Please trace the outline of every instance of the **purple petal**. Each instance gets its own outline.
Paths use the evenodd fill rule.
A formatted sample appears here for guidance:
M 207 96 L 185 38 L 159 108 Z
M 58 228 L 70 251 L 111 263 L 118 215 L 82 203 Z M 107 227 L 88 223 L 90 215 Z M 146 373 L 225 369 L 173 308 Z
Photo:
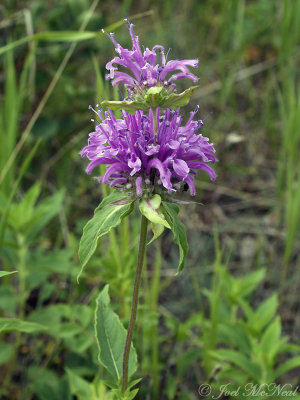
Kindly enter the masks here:
M 122 48 L 122 56 L 126 58 L 114 57 L 110 62 L 106 64 L 106 69 L 110 70 L 110 78 L 114 78 L 114 72 L 117 68 L 113 64 L 117 64 L 129 69 L 135 76 L 138 81 L 140 81 L 141 72 L 140 68 L 136 65 L 136 63 L 129 58 L 128 59 L 124 53 L 123 49 Z
M 112 84 L 114 86 L 118 85 L 120 83 L 132 85 L 134 84 L 134 80 L 132 77 L 125 73 L 117 71 L 116 73 L 115 71 L 114 78 Z
M 146 48 L 145 52 L 144 50 L 144 57 L 145 61 L 151 62 L 150 63 L 154 68 L 156 60 L 156 55 L 155 51 L 152 50 L 152 52 L 149 48 Z
M 120 177 L 122 177 L 122 173 L 126 172 L 130 172 L 130 171 L 129 167 L 126 164 L 118 162 L 110 166 L 102 177 L 102 182 L 108 184 L 108 181 L 110 177 L 118 171 L 122 172 L 121 173 Z
M 151 156 L 158 153 L 160 148 L 159 144 L 158 146 L 157 144 L 156 146 L 151 144 L 151 145 L 148 146 L 148 150 L 144 153 L 148 156 Z
M 196 192 L 193 180 L 190 176 L 188 176 L 183 180 L 188 184 L 190 191 L 190 192 L 193 197 L 196 193 Z
M 173 168 L 176 174 L 182 179 L 184 179 L 188 174 L 190 170 L 187 164 L 184 160 L 176 159 L 173 162 Z
M 141 159 L 137 157 L 135 156 L 137 155 L 133 155 L 129 160 L 128 162 L 128 166 L 133 169 L 130 174 L 132 176 L 138 171 L 140 171 L 141 167 Z
M 117 185 L 122 185 L 128 182 L 128 179 L 126 178 L 117 178 L 113 180 L 112 180 L 109 185 L 111 187 L 115 187 Z
M 147 172 L 149 175 L 151 168 L 154 168 L 158 170 L 160 175 L 161 183 L 162 181 L 163 186 L 169 190 L 172 190 L 172 185 L 170 180 L 171 174 L 169 170 L 161 163 L 161 161 L 156 158 L 153 159 L 149 161 L 147 168 Z
M 138 178 L 137 176 L 136 183 L 136 192 L 139 197 L 142 196 L 142 189 L 141 184 L 142 186 L 142 181 L 143 181 L 141 176 L 139 176 Z
M 210 179 L 214 181 L 216 178 L 216 174 L 212 167 L 209 165 L 203 162 L 199 161 L 189 161 L 188 164 L 191 169 L 199 169 L 204 171 L 207 172 L 210 178 Z
M 87 175 L 88 174 L 90 174 L 95 167 L 101 164 L 109 164 L 117 162 L 117 160 L 116 159 L 104 158 L 96 158 L 96 159 L 90 162 L 86 168 Z
M 160 78 L 163 80 L 169 72 L 176 70 L 179 70 L 185 73 L 189 73 L 188 67 L 196 68 L 198 65 L 198 60 L 172 60 L 167 63 L 160 75 Z
M 179 74 L 172 75 L 168 81 L 168 83 L 172 83 L 177 80 L 179 79 L 183 79 L 185 78 L 190 79 L 194 82 L 198 82 L 199 78 L 195 75 L 190 72 L 183 72 L 181 73 L 177 73 Z
M 168 146 L 169 148 L 174 150 L 179 148 L 180 144 L 180 142 L 176 140 L 170 140 L 168 144 Z

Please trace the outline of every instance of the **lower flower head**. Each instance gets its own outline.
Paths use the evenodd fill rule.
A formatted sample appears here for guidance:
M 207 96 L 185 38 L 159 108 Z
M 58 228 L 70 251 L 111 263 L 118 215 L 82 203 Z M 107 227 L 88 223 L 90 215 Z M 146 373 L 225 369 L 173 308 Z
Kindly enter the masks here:
M 191 195 L 195 195 L 194 178 L 198 170 L 204 170 L 213 181 L 216 177 L 215 172 L 209 164 L 216 161 L 214 154 L 215 150 L 213 146 L 206 137 L 196 133 L 203 124 L 203 120 L 194 120 L 196 111 L 192 112 L 186 124 L 182 124 L 182 118 L 177 111 L 168 110 L 159 118 L 159 108 L 154 116 L 151 108 L 148 114 L 138 110 L 133 116 L 125 111 L 122 112 L 123 118 L 118 120 L 111 111 L 103 113 L 99 111 L 97 113 L 101 121 L 96 127 L 95 132 L 90 133 L 88 145 L 81 150 L 81 157 L 87 157 L 90 161 L 85 171 L 90 174 L 95 167 L 102 164 L 106 166 L 106 172 L 100 177 L 98 181 L 120 189 L 135 190 L 138 196 L 142 196 L 144 192 L 161 193 L 166 192 L 170 194 L 178 189 L 182 183 L 190 190 Z M 157 120 L 157 127 L 155 127 L 155 120 Z

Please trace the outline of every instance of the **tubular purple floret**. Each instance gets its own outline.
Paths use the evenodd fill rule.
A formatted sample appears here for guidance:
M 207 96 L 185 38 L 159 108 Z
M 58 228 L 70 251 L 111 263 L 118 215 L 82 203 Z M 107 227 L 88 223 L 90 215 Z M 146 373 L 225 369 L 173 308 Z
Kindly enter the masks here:
M 213 181 L 216 177 L 212 167 L 206 163 L 214 163 L 216 160 L 213 154 L 215 151 L 213 146 L 207 139 L 197 132 L 202 124 L 192 119 L 198 109 L 194 110 L 186 124 L 182 124 L 182 118 L 179 113 L 179 109 L 175 111 L 168 110 L 159 118 L 160 109 L 156 109 L 157 127 L 155 132 L 153 121 L 153 112 L 151 108 L 147 114 L 139 111 L 132 115 L 123 110 L 123 118 L 117 119 L 111 110 L 105 112 L 105 118 L 90 135 L 88 145 L 83 148 L 80 154 L 90 160 L 86 170 L 89 174 L 97 166 L 101 164 L 106 165 L 107 170 L 103 176 L 98 179 L 102 182 L 126 190 L 129 183 L 135 189 L 138 196 L 142 195 L 144 190 L 161 193 L 165 191 L 171 194 L 175 189 L 177 183 L 181 181 L 186 182 L 190 189 L 191 194 L 195 195 L 195 188 L 193 182 L 194 177 L 199 170 L 206 172 Z
M 109 34 L 103 30 L 103 31 L 112 41 L 115 47 L 118 56 L 113 58 L 106 66 L 110 73 L 106 75 L 106 79 L 111 79 L 114 86 L 121 83 L 135 87 L 143 85 L 148 88 L 160 85 L 166 85 L 174 90 L 175 86 L 174 82 L 178 79 L 186 78 L 195 82 L 199 81 L 197 77 L 189 71 L 189 68 L 196 68 L 198 65 L 198 60 L 194 59 L 188 60 L 171 60 L 167 62 L 167 58 L 170 50 L 170 48 L 165 56 L 164 47 L 156 44 L 151 50 L 147 48 L 142 52 L 139 42 L 138 36 L 134 34 L 133 25 L 126 18 L 125 21 L 130 33 L 132 44 L 132 50 L 124 49 L 114 38 L 113 32 Z M 129 72 L 118 71 L 118 65 L 126 68 Z M 157 49 L 161 55 L 161 66 L 157 60 Z M 170 73 L 172 75 L 166 79 Z M 177 73 L 175 71 L 181 71 Z

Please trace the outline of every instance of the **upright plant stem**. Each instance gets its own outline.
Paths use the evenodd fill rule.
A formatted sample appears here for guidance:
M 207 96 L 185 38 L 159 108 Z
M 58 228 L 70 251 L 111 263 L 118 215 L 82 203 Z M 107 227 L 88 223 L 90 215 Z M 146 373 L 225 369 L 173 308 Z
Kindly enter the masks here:
M 138 297 L 141 278 L 141 274 L 145 252 L 148 221 L 146 217 L 142 216 L 141 219 L 140 237 L 139 246 L 138 258 L 135 279 L 132 300 L 131 313 L 130 318 L 125 345 L 124 351 L 123 362 L 123 367 L 122 382 L 121 389 L 123 393 L 126 391 L 128 382 L 128 366 L 130 350 L 132 339 L 136 318 L 138 302 Z
M 154 131 L 156 136 L 155 138 L 155 142 L 157 145 L 157 115 L 156 110 L 157 110 L 156 108 L 152 108 L 153 118 L 153 123 Z

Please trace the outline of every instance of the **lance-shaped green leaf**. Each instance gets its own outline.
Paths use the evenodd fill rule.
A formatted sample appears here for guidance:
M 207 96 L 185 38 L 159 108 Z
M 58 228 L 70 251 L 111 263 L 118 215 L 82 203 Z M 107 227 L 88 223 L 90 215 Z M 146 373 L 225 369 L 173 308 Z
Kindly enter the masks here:
M 26 36 L 21 39 L 15 41 L 8 44 L 4 46 L 0 47 L 0 55 L 15 48 L 16 47 L 28 42 L 33 41 L 51 41 L 74 42 L 91 39 L 97 38 L 101 33 L 102 29 L 101 31 L 60 31 L 40 32 L 30 36 Z M 124 20 L 122 19 L 108 26 L 104 30 L 107 32 L 111 32 L 118 28 L 124 24 Z M 143 13 L 132 16 L 131 19 L 139 18 L 151 14 L 153 10 L 150 10 Z
M 93 396 L 91 384 L 79 376 L 74 373 L 71 369 L 67 368 L 66 369 L 66 370 L 70 387 L 71 394 L 77 396 L 79 400 L 92 400 Z
M 151 198 L 147 198 L 143 199 L 139 202 L 139 208 L 142 214 L 150 221 L 155 224 L 160 224 L 170 229 L 172 229 L 171 228 L 164 215 L 161 208 L 161 199 L 160 195 L 156 194 Z
M 293 369 L 298 368 L 300 367 L 300 356 L 297 356 L 290 359 L 283 363 L 275 370 L 274 375 L 274 379 L 278 378 L 279 377 L 289 371 Z
M 138 110 L 148 111 L 149 107 L 144 101 L 102 101 L 100 105 L 105 106 L 113 111 L 125 110 L 126 111 L 131 114 L 133 114 Z
M 188 251 L 188 245 L 185 228 L 184 224 L 180 221 L 178 217 L 179 207 L 175 204 L 167 202 L 163 202 L 161 208 L 166 220 L 169 224 L 173 233 L 173 239 L 175 243 L 179 246 L 179 253 L 180 253 L 178 269 L 177 273 L 181 272 L 184 267 L 185 259 L 186 255 Z
M 39 332 L 47 330 L 47 327 L 43 325 L 34 322 L 24 321 L 19 319 L 11 318 L 0 318 L 0 332 L 4 332 L 17 331 L 21 332 L 30 333 Z
M 96 302 L 95 321 L 95 327 L 96 335 L 99 351 L 99 360 L 113 377 L 115 382 L 118 383 L 122 375 L 123 356 L 126 338 L 126 331 L 117 315 L 113 311 L 110 306 L 110 300 L 108 292 L 110 286 L 106 285 L 99 295 Z M 136 370 L 137 366 L 137 356 L 134 348 L 131 344 L 131 348 L 129 358 L 128 373 L 130 377 Z
M 81 270 L 76 280 L 78 280 L 85 266 L 95 251 L 96 250 L 99 239 L 106 234 L 113 228 L 119 225 L 122 219 L 128 215 L 133 209 L 134 200 L 129 198 L 126 194 L 116 191 L 105 198 L 97 208 L 94 213 L 94 217 L 85 225 L 79 246 L 79 257 L 81 265 Z M 127 198 L 129 200 L 124 204 L 112 204 L 115 203 L 126 201 Z
M 160 106 L 163 108 L 167 108 L 176 109 L 180 107 L 186 106 L 189 102 L 190 98 L 193 93 L 198 87 L 199 86 L 191 86 L 191 87 L 187 89 L 183 92 L 179 94 L 172 93 L 167 98 L 166 96 L 164 103 Z
M 225 360 L 240 368 L 250 375 L 253 380 L 260 382 L 263 376 L 262 372 L 261 367 L 257 362 L 250 359 L 245 355 L 234 350 L 218 349 L 219 350 L 210 352 L 213 357 L 220 360 Z
M 0 278 L 4 276 L 5 276 L 16 273 L 17 272 L 19 271 L 0 271 Z

